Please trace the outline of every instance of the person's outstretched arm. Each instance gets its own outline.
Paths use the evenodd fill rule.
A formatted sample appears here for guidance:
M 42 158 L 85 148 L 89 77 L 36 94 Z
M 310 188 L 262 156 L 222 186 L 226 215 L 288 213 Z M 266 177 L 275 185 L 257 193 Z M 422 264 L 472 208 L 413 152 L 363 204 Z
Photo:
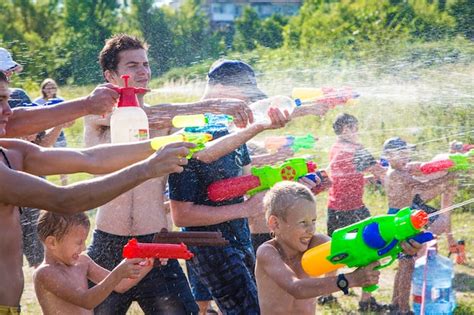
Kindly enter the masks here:
M 102 115 L 112 111 L 114 106 L 118 100 L 119 94 L 110 88 L 112 84 L 104 84 L 98 86 L 90 95 L 74 100 L 68 101 L 54 105 L 37 107 L 19 107 L 12 110 L 13 112 L 7 124 L 5 137 L 18 137 L 37 133 L 71 121 L 83 116 L 91 114 Z
M 235 132 L 213 141 L 208 144 L 205 149 L 194 154 L 193 157 L 205 163 L 211 163 L 232 152 L 264 130 L 276 129 L 284 127 L 289 120 L 289 115 L 287 111 L 283 113 L 277 109 L 270 109 L 268 114 L 271 120 L 271 123 L 256 123 L 242 130 Z
M 0 164 L 0 202 L 6 204 L 36 208 L 67 214 L 75 213 L 88 210 L 102 205 L 149 179 L 163 176 L 170 173 L 182 172 L 182 166 L 188 163 L 185 157 L 189 152 L 188 148 L 193 145 L 187 143 L 174 143 L 165 147 L 145 160 L 105 176 L 65 186 L 58 186 L 38 177 L 20 171 L 12 170 L 4 164 Z
M 44 148 L 26 141 L 5 139 L 7 140 L 0 140 L 0 144 L 9 148 L 15 148 L 23 152 L 23 170 L 29 174 L 38 175 L 70 174 L 80 172 L 86 172 L 92 174 L 103 174 L 112 172 L 147 158 L 155 152 L 151 147 L 150 142 L 151 140 L 125 144 L 105 144 L 85 149 L 70 149 Z
M 269 244 L 262 244 L 257 251 L 257 263 L 264 273 L 281 288 L 296 299 L 304 299 L 313 298 L 339 291 L 337 284 L 337 276 L 320 278 L 299 278 L 293 270 L 282 260 L 281 255 L 275 247 Z M 380 272 L 373 269 L 380 264 L 376 262 L 345 275 L 349 283 L 350 287 L 366 286 L 378 283 Z

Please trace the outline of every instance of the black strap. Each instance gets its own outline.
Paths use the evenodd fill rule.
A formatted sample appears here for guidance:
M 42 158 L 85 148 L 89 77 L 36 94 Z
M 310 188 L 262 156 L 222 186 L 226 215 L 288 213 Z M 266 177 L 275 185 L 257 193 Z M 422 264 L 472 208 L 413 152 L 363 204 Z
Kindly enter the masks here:
M 8 167 L 13 170 L 13 167 L 12 167 L 8 158 L 6 154 L 3 149 L 3 148 L 0 147 L 0 152 L 4 158 L 6 162 Z M 22 207 L 18 207 L 19 209 L 20 214 L 24 213 L 23 212 L 23 211 Z

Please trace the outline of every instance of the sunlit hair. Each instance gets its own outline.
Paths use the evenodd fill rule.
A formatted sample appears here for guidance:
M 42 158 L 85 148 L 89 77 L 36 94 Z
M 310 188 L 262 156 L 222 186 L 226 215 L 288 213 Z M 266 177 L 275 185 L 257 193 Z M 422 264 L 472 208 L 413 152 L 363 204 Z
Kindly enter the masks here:
M 101 51 L 99 57 L 99 62 L 103 72 L 107 70 L 116 71 L 119 63 L 119 53 L 127 50 L 148 49 L 148 45 L 143 41 L 134 36 L 126 34 L 117 34 L 105 41 L 105 45 Z
M 73 226 L 82 226 L 88 229 L 90 228 L 90 222 L 88 216 L 82 212 L 74 215 L 69 215 L 59 214 L 47 211 L 42 210 L 39 217 L 37 229 L 38 235 L 40 239 L 44 242 L 48 236 L 54 236 L 57 240 L 61 240 L 68 232 Z
M 47 78 L 42 82 L 40 86 L 41 92 L 42 95 L 45 100 L 47 96 L 45 90 L 46 85 L 51 84 L 55 85 L 57 89 L 58 86 L 55 80 L 51 79 L 52 78 Z M 53 98 L 56 98 L 57 96 L 57 92 L 55 92 L 53 96 Z
M 9 81 L 5 73 L 1 71 L 0 72 L 0 82 L 10 83 L 9 82 Z
M 336 118 L 333 124 L 333 128 L 336 135 L 340 135 L 342 132 L 344 127 L 350 127 L 354 126 L 358 124 L 358 121 L 356 117 L 352 115 L 345 113 L 340 113 Z
M 267 220 L 272 215 L 285 220 L 288 214 L 288 209 L 297 201 L 303 199 L 315 203 L 316 201 L 314 196 L 310 189 L 300 183 L 287 181 L 283 181 L 273 186 L 266 194 L 264 198 L 263 203 Z

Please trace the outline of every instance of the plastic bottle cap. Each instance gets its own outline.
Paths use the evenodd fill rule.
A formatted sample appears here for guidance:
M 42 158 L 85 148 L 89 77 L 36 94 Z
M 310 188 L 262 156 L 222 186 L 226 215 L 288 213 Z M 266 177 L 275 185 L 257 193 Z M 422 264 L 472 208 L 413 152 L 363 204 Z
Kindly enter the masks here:
M 298 98 L 294 100 L 295 104 L 297 107 L 302 105 L 302 103 L 301 99 Z
M 420 229 L 428 223 L 428 216 L 426 212 L 419 210 L 415 210 L 410 216 L 411 222 L 414 228 L 416 229 Z

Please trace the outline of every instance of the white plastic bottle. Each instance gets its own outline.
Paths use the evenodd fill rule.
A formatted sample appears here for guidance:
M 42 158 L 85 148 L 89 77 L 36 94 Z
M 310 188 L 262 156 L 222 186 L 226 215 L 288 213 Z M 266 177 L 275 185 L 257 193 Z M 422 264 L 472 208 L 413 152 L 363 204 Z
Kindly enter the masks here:
M 280 95 L 272 97 L 266 99 L 260 100 L 249 105 L 249 106 L 253 113 L 255 122 L 271 122 L 271 121 L 268 115 L 268 110 L 271 108 L 277 108 L 283 113 L 286 109 L 290 115 L 291 115 L 295 109 L 299 104 L 289 97 Z
M 128 87 L 128 78 L 130 77 L 125 75 L 121 77 L 125 80 L 125 87 L 116 88 L 116 92 L 120 93 L 120 98 L 117 107 L 112 114 L 110 123 L 111 133 L 111 143 L 121 143 L 134 142 L 149 139 L 149 129 L 148 118 L 145 112 L 139 105 L 136 94 L 141 93 L 145 93 L 147 89 Z

